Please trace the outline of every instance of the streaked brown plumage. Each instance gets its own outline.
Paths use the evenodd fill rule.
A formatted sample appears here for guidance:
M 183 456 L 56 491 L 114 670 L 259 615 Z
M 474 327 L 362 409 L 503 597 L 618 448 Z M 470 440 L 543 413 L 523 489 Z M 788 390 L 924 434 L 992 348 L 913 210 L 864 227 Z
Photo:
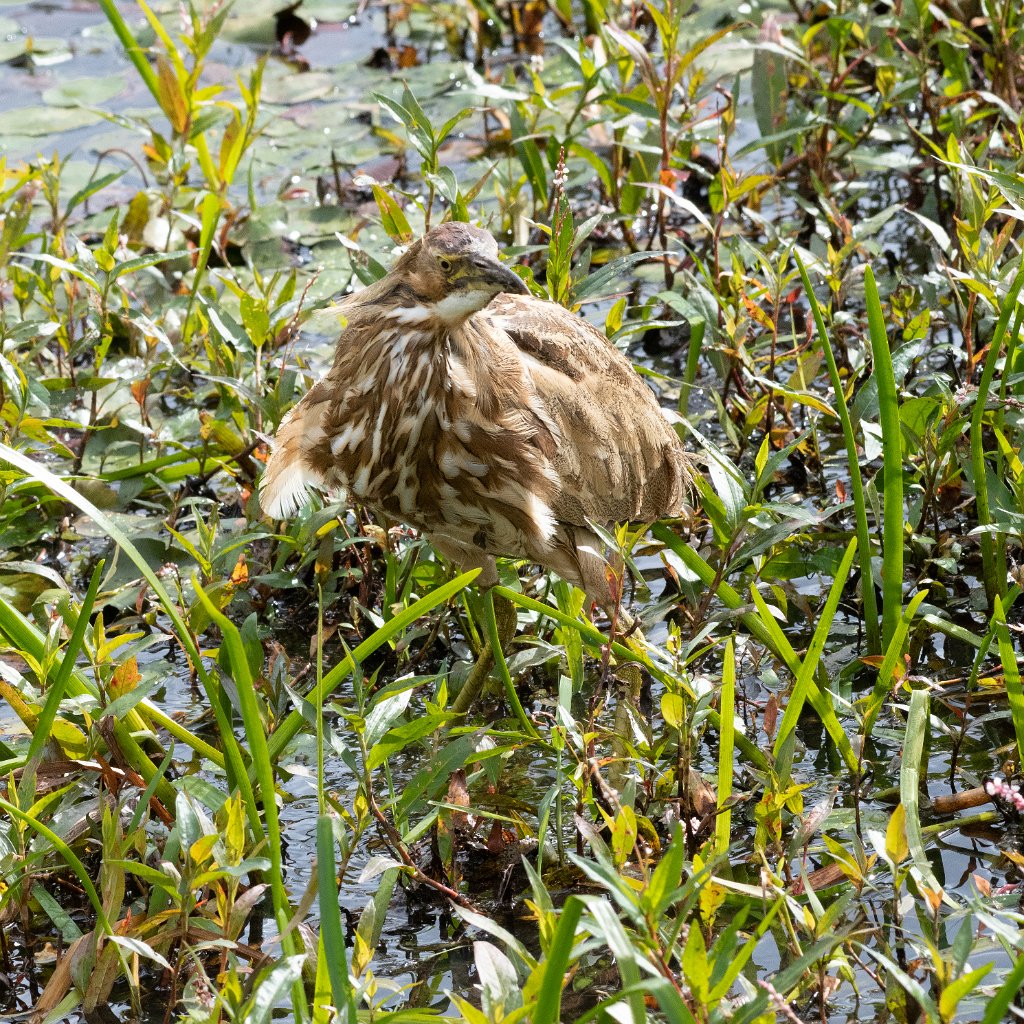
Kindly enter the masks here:
M 485 587 L 497 581 L 494 556 L 525 557 L 558 573 L 607 608 L 611 603 L 600 544 L 587 522 L 650 521 L 680 513 L 690 479 L 687 456 L 649 388 L 603 334 L 559 305 L 530 297 L 522 281 L 498 261 L 497 245 L 488 233 L 461 223 L 446 223 L 413 244 L 384 279 L 343 301 L 338 310 L 346 319 L 333 366 L 282 422 L 261 487 L 262 506 L 273 518 L 288 518 L 306 499 L 308 485 L 345 493 L 350 500 L 421 529 L 440 552 L 463 567 L 483 567 L 478 582 Z

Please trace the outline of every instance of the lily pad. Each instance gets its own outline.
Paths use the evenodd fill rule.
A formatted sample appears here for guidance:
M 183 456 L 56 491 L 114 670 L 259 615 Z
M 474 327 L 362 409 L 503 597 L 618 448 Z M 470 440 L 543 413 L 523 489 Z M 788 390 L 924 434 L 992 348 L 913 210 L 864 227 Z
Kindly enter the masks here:
M 42 98 L 47 105 L 62 108 L 70 108 L 82 106 L 97 106 L 120 94 L 125 89 L 125 78 L 119 75 L 113 75 L 102 78 L 91 77 L 83 78 L 65 79 L 55 86 L 44 91 Z
M 65 62 L 72 59 L 72 54 L 67 42 L 59 38 L 32 36 L 28 35 L 13 41 L 19 45 L 20 51 L 15 57 L 21 56 L 27 64 L 33 67 L 46 67 Z M 8 56 L 7 60 L 15 59 Z
M 318 71 L 306 74 L 290 74 L 275 78 L 271 78 L 264 82 L 262 98 L 266 103 L 287 105 L 320 99 L 332 93 L 336 86 L 333 76 Z
M 38 106 L 31 106 L 0 112 L 0 138 L 10 135 L 37 137 L 69 131 L 99 122 L 102 118 L 97 114 L 83 108 L 69 108 Z
M 0 599 L 10 604 L 23 614 L 27 614 L 41 593 L 54 589 L 54 583 L 40 574 L 27 572 L 11 573 L 0 567 Z
M 31 153 L 38 151 L 39 147 L 37 140 L 24 135 L 10 135 L 0 134 L 0 156 L 8 157 L 17 156 L 26 156 Z
M 23 55 L 25 51 L 25 42 L 21 39 L 5 40 L 7 39 L 0 39 L 0 64 L 6 63 L 15 59 Z

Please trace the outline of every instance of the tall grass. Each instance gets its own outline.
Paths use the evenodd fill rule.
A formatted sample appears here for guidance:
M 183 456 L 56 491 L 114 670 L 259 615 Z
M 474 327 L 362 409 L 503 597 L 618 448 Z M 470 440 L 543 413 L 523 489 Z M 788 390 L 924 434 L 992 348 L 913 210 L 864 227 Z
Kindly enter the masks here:
M 873 378 L 877 387 L 883 454 L 883 488 L 880 496 L 883 504 L 882 563 L 882 646 L 887 649 L 896 630 L 903 606 L 904 562 L 904 526 L 903 441 L 898 398 L 887 331 L 875 280 L 870 266 L 866 266 L 864 273 L 865 300 L 872 357 Z

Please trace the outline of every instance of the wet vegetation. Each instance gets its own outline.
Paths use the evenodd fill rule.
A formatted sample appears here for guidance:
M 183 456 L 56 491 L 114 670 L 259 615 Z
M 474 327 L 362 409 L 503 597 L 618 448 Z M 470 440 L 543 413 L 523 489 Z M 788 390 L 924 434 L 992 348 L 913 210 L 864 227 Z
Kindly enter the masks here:
M 1024 353 L 1021 349 L 1024 25 L 1016 0 L 791 0 L 790 7 L 613 0 L 378 4 L 317 0 L 290 7 L 98 1 L 61 10 L 62 39 L 33 4 L 3 9 L 0 130 L 0 768 L 0 1015 L 33 1009 L 38 1020 L 417 1021 L 999 1021 L 1023 1015 L 1022 824 L 1021 542 L 1024 531 Z M 491 229 L 529 288 L 591 318 L 631 357 L 670 410 L 704 474 L 687 519 L 618 529 L 608 562 L 644 631 L 624 636 L 563 583 L 526 564 L 503 564 L 496 664 L 480 659 L 487 630 L 479 593 L 408 529 L 324 500 L 286 524 L 267 521 L 255 496 L 269 436 L 327 362 L 340 327 L 330 299 L 381 276 L 397 248 L 448 216 Z

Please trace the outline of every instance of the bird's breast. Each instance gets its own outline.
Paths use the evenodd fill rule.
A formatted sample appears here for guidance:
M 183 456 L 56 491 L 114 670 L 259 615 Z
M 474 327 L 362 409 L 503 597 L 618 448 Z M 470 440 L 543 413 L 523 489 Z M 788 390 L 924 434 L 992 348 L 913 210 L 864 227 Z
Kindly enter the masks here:
M 554 528 L 547 502 L 553 485 L 540 436 L 547 437 L 520 391 L 521 367 L 499 365 L 469 339 L 415 332 L 399 324 L 369 351 L 339 360 L 330 375 L 334 399 L 325 418 L 327 485 L 348 492 L 352 499 L 427 532 L 489 550 L 515 553 L 532 537 L 546 543 Z

